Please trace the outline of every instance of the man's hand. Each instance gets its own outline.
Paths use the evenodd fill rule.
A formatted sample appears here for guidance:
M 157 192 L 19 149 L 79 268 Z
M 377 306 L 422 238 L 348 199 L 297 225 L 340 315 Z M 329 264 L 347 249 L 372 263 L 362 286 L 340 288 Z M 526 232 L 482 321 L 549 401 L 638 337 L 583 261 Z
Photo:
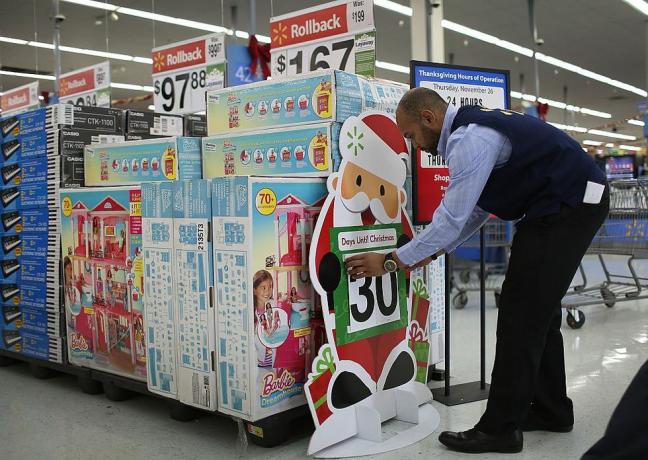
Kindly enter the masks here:
M 352 280 L 368 277 L 374 277 L 383 275 L 386 273 L 384 266 L 385 254 L 370 252 L 349 257 L 345 262 L 348 272 Z

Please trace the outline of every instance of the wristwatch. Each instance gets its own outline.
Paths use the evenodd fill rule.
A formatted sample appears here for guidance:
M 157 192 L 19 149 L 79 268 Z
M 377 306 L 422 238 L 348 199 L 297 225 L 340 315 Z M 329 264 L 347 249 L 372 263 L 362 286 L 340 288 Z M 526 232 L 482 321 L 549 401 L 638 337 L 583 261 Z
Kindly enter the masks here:
M 387 254 L 386 253 L 384 260 L 383 267 L 386 272 L 391 273 L 395 272 L 398 270 L 398 266 L 391 252 Z

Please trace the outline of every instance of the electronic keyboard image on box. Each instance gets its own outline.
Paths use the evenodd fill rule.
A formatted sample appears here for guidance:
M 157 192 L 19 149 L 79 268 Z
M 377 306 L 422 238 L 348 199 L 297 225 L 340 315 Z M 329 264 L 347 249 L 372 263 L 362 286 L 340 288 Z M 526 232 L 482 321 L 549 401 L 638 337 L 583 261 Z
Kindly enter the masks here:
M 2 180 L 5 185 L 9 183 L 12 179 L 19 175 L 21 171 L 21 168 L 19 164 L 14 163 L 14 164 L 5 165 L 1 169 Z
M 5 137 L 11 133 L 12 130 L 18 126 L 20 122 L 18 118 L 18 117 L 15 116 L 2 121 L 1 127 L 2 125 L 2 135 Z
M 22 338 L 19 331 L 14 331 L 10 330 L 8 331 L 3 331 L 3 339 L 4 343 L 7 348 L 11 347 L 18 343 L 22 340 Z
M 4 284 L 0 289 L 0 293 L 4 302 L 5 302 L 9 301 L 12 297 L 20 293 L 20 288 L 15 284 Z
M 11 188 L 4 190 L 0 193 L 0 200 L 5 208 L 20 196 L 20 190 L 16 187 L 11 187 Z
M 7 212 L 2 214 L 1 218 L 4 231 L 8 231 L 18 223 L 22 220 L 22 216 L 20 212 L 16 211 Z
M 7 236 L 2 236 L 2 248 L 5 255 L 9 253 L 14 249 L 21 244 L 22 240 L 20 236 L 16 235 L 11 235 Z
M 2 151 L 4 160 L 8 160 L 21 146 L 21 144 L 19 140 L 15 139 L 4 143 L 2 145 Z
M 8 277 L 15 272 L 20 269 L 21 265 L 16 259 L 11 259 L 9 260 L 4 260 L 1 262 L 1 266 L 4 279 Z
M 7 305 L 2 307 L 3 311 L 4 324 L 9 324 L 21 317 L 22 313 L 19 306 L 11 305 Z

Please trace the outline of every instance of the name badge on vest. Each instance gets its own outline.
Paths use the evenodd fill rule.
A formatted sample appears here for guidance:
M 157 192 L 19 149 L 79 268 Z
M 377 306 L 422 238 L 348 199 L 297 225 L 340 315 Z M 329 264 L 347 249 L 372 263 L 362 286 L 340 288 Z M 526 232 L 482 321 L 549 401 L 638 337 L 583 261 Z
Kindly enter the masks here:
M 602 195 L 605 188 L 605 186 L 601 184 L 589 181 L 588 180 L 587 184 L 584 197 L 583 199 L 583 203 L 590 204 L 599 204 L 601 200 Z

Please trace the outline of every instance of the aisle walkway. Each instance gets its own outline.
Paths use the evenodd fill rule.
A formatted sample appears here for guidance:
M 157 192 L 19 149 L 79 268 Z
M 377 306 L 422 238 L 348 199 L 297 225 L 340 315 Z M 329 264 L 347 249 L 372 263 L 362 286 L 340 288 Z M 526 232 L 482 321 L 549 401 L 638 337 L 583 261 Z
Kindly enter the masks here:
M 160 400 L 142 396 L 120 403 L 108 401 L 103 395 L 91 396 L 81 393 L 72 377 L 60 377 L 42 382 L 31 377 L 25 365 L 0 368 L 0 457 L 4 460 L 59 459 L 196 459 L 257 458 L 266 460 L 304 458 L 309 434 L 306 427 L 297 427 L 289 443 L 271 450 L 241 444 L 238 440 L 237 425 L 226 417 L 205 417 L 195 422 L 181 423 L 171 420 Z M 576 430 L 569 434 L 532 433 L 525 435 L 525 448 L 522 454 L 504 457 L 510 459 L 575 459 L 602 434 L 610 414 L 633 375 L 648 357 L 648 303 L 625 302 L 612 309 L 593 307 L 587 309 L 587 321 L 583 329 L 575 331 L 564 327 L 569 391 L 576 409 Z M 458 383 L 478 377 L 478 309 L 472 296 L 465 310 L 453 311 L 453 373 Z M 439 431 L 445 429 L 466 429 L 474 424 L 485 407 L 485 401 L 451 408 L 434 403 L 441 414 L 442 423 L 437 432 L 424 441 L 397 453 L 398 459 L 463 458 L 468 456 L 448 452 L 436 440 Z M 488 370 L 492 364 L 492 355 L 496 309 L 488 306 Z M 498 456 L 480 456 L 479 459 L 502 458 Z M 393 453 L 379 458 L 396 458 Z

